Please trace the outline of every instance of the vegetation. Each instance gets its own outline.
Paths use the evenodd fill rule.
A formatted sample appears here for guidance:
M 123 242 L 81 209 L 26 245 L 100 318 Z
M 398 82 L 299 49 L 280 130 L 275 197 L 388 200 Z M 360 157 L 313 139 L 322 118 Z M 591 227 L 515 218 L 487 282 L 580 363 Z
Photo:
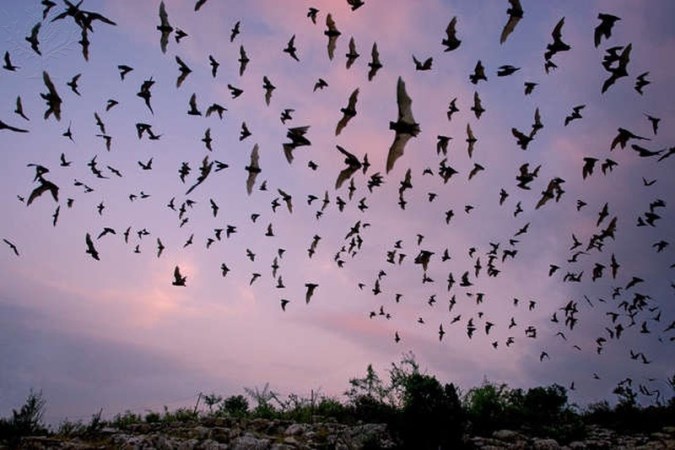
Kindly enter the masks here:
M 16 445 L 23 436 L 34 435 L 45 435 L 48 431 L 41 421 L 44 413 L 45 401 L 41 391 L 37 392 L 31 390 L 23 406 L 18 410 L 12 410 L 12 417 L 8 419 L 0 418 L 0 443 L 6 443 L 11 446 Z
M 401 362 L 392 364 L 386 380 L 369 365 L 363 376 L 350 379 L 344 400 L 326 396 L 312 389 L 308 398 L 292 394 L 284 398 L 267 385 L 244 389 L 245 394 L 226 397 L 216 394 L 199 394 L 204 407 L 182 408 L 170 412 L 166 406 L 163 412 L 148 411 L 144 416 L 130 411 L 117 415 L 110 421 L 103 420 L 101 411 L 93 415 L 89 423 L 65 422 L 55 431 L 50 430 L 42 423 L 45 401 L 41 392 L 30 392 L 24 405 L 8 418 L 0 418 L 0 445 L 16 446 L 23 436 L 47 435 L 76 436 L 95 435 L 107 426 L 126 430 L 142 424 L 167 424 L 195 422 L 204 418 L 226 418 L 241 420 L 261 418 L 303 423 L 334 421 L 342 423 L 386 423 L 403 448 L 427 449 L 448 448 L 462 448 L 465 435 L 489 435 L 500 429 L 516 430 L 532 436 L 551 437 L 563 443 L 584 438 L 587 425 L 596 425 L 626 433 L 656 431 L 675 422 L 675 398 L 672 394 L 666 403 L 658 396 L 656 404 L 644 407 L 638 404 L 638 394 L 629 382 L 621 382 L 614 391 L 618 401 L 613 407 L 606 401 L 589 405 L 583 412 L 569 403 L 566 388 L 555 384 L 523 390 L 488 381 L 463 393 L 452 383 L 443 384 L 435 376 L 421 372 L 412 354 L 404 355 Z M 646 394 L 642 386 L 639 393 Z

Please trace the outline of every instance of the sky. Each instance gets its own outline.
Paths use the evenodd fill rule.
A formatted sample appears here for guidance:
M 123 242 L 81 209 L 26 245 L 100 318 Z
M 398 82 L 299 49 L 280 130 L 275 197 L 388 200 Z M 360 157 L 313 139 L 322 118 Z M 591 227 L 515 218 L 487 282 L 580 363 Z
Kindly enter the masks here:
M 502 44 L 508 1 L 368 0 L 355 11 L 344 1 L 208 1 L 196 12 L 194 0 L 164 0 L 171 31 L 164 53 L 160 45 L 159 0 L 84 0 L 81 10 L 100 13 L 116 24 L 92 21 L 88 61 L 82 55 L 80 28 L 71 16 L 53 21 L 65 8 L 61 1 L 44 18 L 41 1 L 0 3 L 0 42 L 17 70 L 0 69 L 0 121 L 29 132 L 0 131 L 4 161 L 0 168 L 0 237 L 17 247 L 0 242 L 0 415 L 19 407 L 31 389 L 42 391 L 47 402 L 46 420 L 83 419 L 102 409 L 106 416 L 194 404 L 200 392 L 232 395 L 267 384 L 281 394 L 341 396 L 370 363 L 384 378 L 392 364 L 411 352 L 423 370 L 466 391 L 486 380 L 524 388 L 556 383 L 568 388 L 569 400 L 581 406 L 612 397 L 613 388 L 628 377 L 646 390 L 640 401 L 650 403 L 672 397 L 675 275 L 673 192 L 675 122 L 672 1 L 522 1 L 524 15 Z M 388 173 L 385 164 L 395 136 L 399 79 L 404 83 L 418 129 Z M 631 48 L 625 76 L 600 92 L 610 73 L 601 65 L 609 47 Z M 336 178 L 347 165 L 337 145 L 369 164 L 336 189 Z M 562 17 L 561 39 L 571 48 L 551 56 L 556 68 L 546 72 L 544 54 Z M 60 119 L 45 116 L 46 72 L 62 101 Z M 293 127 L 305 127 L 310 145 L 295 147 L 291 163 L 282 150 Z M 599 12 L 621 17 L 597 48 L 593 42 Z M 523 151 L 511 129 L 529 134 L 537 109 L 543 125 Z M 330 60 L 325 32 L 328 13 L 341 33 Z M 253 147 L 258 146 L 260 171 L 249 195 L 246 185 Z M 336 136 L 336 126 L 357 88 L 356 114 Z M 441 43 L 454 16 L 460 46 L 448 52 Z M 47 192 L 27 204 L 42 178 L 58 186 L 58 201 Z M 561 179 L 562 195 L 537 207 L 551 180 Z M 383 67 L 368 80 L 372 44 L 376 42 Z M 523 190 L 516 179 L 525 163 L 538 174 Z M 620 127 L 641 138 L 610 149 Z M 587 245 L 615 219 L 615 233 L 602 239 L 600 249 Z M 151 111 L 137 94 L 145 80 L 151 80 Z M 159 139 L 137 136 L 136 123 L 148 123 Z M 38 22 L 39 56 L 25 40 Z M 417 71 L 412 58 L 433 58 L 431 70 Z M 178 88 L 178 57 L 192 70 Z M 441 163 L 458 171 L 446 182 L 438 175 Z M 213 169 L 190 193 L 205 160 Z M 412 187 L 404 191 L 402 208 L 398 191 L 409 169 Z M 488 80 L 469 81 L 480 60 Z M 584 158 L 597 158 L 593 173 L 583 177 Z M 351 37 L 360 56 L 346 68 Z M 205 112 L 214 102 L 226 108 L 221 118 Z M 438 136 L 450 137 L 446 155 L 437 150 Z M 485 110 L 479 119 L 471 108 L 477 94 Z M 276 87 L 266 105 L 263 76 Z M 634 84 L 643 72 L 649 82 L 639 95 Z M 242 74 L 238 60 L 242 46 L 250 60 Z M 186 278 L 185 286 L 173 286 L 175 267 Z M 283 51 L 293 36 L 298 61 Z M 505 64 L 520 68 L 509 76 L 496 76 Z M 478 140 L 468 154 L 467 125 Z M 424 252 L 431 253 L 426 269 L 414 260 Z M 193 93 L 201 115 L 187 114 Z M 86 252 L 88 233 L 100 259 Z M 306 283 L 319 285 L 307 303 Z M 576 106 L 583 117 L 564 123 Z M 318 9 L 315 25 L 306 14 L 310 7 Z M 14 113 L 19 95 L 26 118 Z M 294 110 L 285 124 L 279 119 L 285 108 Z M 661 119 L 656 134 L 647 115 Z M 122 80 L 118 65 L 134 68 Z M 292 197 L 292 212 L 281 198 L 284 192 Z M 178 171 L 186 164 L 191 169 L 182 182 Z M 220 63 L 214 78 L 208 56 Z M 212 150 L 201 141 L 210 129 Z M 447 118 L 451 100 L 460 110 Z M 240 140 L 243 122 L 252 135 Z M 77 94 L 67 85 L 77 74 Z M 659 218 L 641 227 L 649 212 Z M 639 148 L 660 153 L 642 158 Z M 112 137 L 110 151 L 99 134 Z M 538 84 L 525 96 L 525 82 Z M 233 99 L 229 85 L 244 92 Z M 36 178 L 36 164 L 49 170 Z M 329 85 L 314 91 L 320 77 Z M 612 255 L 620 268 L 612 276 Z M 229 40 L 236 22 L 241 32 Z M 178 43 L 176 30 L 188 33 Z M 608 159 L 617 164 L 601 171 Z M 165 248 L 158 258 L 158 238 Z M 608 214 L 597 224 L 604 205 Z

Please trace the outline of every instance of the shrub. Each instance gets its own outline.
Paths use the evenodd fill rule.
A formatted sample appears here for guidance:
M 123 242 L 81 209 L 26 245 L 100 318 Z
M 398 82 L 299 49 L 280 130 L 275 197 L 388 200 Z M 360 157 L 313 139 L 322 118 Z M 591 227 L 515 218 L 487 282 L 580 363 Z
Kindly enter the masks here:
M 161 418 L 161 416 L 158 412 L 152 411 L 148 411 L 146 414 L 144 419 L 146 423 L 156 423 L 160 422 Z
M 338 400 L 330 397 L 321 397 L 316 407 L 316 414 L 320 416 L 337 420 L 345 420 L 351 416 L 349 409 Z
M 184 423 L 194 421 L 198 419 L 198 413 L 193 409 L 183 407 L 179 408 L 172 412 L 168 411 L 168 407 L 165 407 L 164 415 L 162 418 L 163 421 L 169 423 L 179 422 Z
M 36 392 L 31 389 L 25 402 L 19 410 L 12 410 L 12 419 L 0 419 L 0 442 L 4 442 L 12 446 L 17 445 L 21 438 L 26 436 L 45 435 L 48 431 L 41 421 L 44 413 L 45 401 L 41 391 Z
M 504 427 L 504 420 L 505 414 L 509 409 L 513 412 L 514 408 L 508 408 L 510 396 L 508 387 L 504 384 L 498 385 L 484 380 L 483 386 L 471 388 L 464 399 L 464 405 L 467 411 L 471 424 L 472 432 L 483 435 L 490 434 L 497 429 Z
M 248 414 L 249 408 L 249 404 L 247 400 L 244 396 L 240 395 L 234 395 L 225 399 L 221 405 L 220 412 L 224 413 L 227 415 L 235 417 L 242 417 Z
M 274 418 L 277 413 L 276 408 L 272 405 L 271 401 L 278 398 L 277 394 L 273 391 L 269 389 L 269 383 L 266 383 L 262 390 L 260 390 L 256 387 L 252 388 L 244 388 L 245 391 L 252 399 L 256 401 L 256 406 L 251 413 L 256 417 L 270 419 Z
M 143 422 L 141 416 L 128 410 L 123 413 L 118 414 L 113 418 L 112 423 L 114 427 L 122 429 L 126 429 L 133 425 Z
M 204 400 L 204 402 L 207 406 L 209 410 L 209 414 L 213 414 L 215 407 L 216 411 L 218 409 L 218 405 L 222 403 L 223 397 L 214 393 L 210 394 L 201 394 L 201 396 Z

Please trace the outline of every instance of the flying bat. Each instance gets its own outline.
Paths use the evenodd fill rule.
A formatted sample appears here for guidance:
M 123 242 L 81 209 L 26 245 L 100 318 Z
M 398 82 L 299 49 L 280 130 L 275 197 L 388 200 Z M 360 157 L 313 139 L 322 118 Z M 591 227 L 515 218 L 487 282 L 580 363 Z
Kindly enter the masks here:
M 243 76 L 244 73 L 247 66 L 250 61 L 249 57 L 248 57 L 243 45 L 240 45 L 240 50 L 239 48 L 240 56 L 238 60 L 240 64 L 239 76 Z M 297 59 L 297 57 L 294 58 Z
M 160 4 L 159 9 L 160 25 L 157 26 L 157 30 L 161 32 L 160 42 L 160 46 L 163 53 L 166 53 L 166 49 L 168 44 L 169 37 L 171 33 L 174 30 L 169 21 L 165 6 L 164 1 L 161 1 Z
M 594 29 L 594 43 L 596 48 L 600 45 L 602 38 L 609 39 L 611 36 L 612 29 L 616 21 L 621 20 L 619 17 L 609 14 L 599 13 L 597 18 L 602 22 Z
M 179 56 L 175 56 L 175 60 L 179 67 L 179 70 L 180 74 L 176 82 L 176 87 L 180 89 L 180 87 L 187 77 L 192 71 L 183 61 Z
M 18 256 L 20 255 L 17 247 L 15 244 L 8 240 L 3 238 L 3 240 L 9 247 L 14 253 L 17 257 Z
M 466 130 L 467 136 L 466 141 L 468 144 L 467 150 L 468 152 L 469 158 L 472 158 L 472 156 L 477 139 L 473 133 L 472 129 L 471 128 L 470 123 L 467 123 L 467 127 Z
M 263 88 L 265 91 L 265 99 L 266 105 L 268 105 L 269 106 L 273 91 L 277 88 L 270 82 L 270 81 L 267 76 L 263 76 Z
M 54 201 L 58 202 L 58 197 L 59 187 L 55 184 L 45 179 L 40 176 L 38 179 L 41 184 L 33 190 L 30 195 L 26 203 L 27 207 L 36 199 L 46 192 L 50 192 L 54 200 Z
M 306 289 L 306 293 L 305 298 L 307 304 L 309 303 L 315 291 L 318 286 L 318 284 L 314 283 L 306 283 L 305 285 Z
M 15 71 L 20 67 L 13 65 L 10 55 L 8 51 L 6 51 L 4 55 L 4 61 L 3 68 L 8 71 Z
M 57 91 L 49 75 L 46 71 L 43 71 L 43 80 L 46 87 L 48 91 L 47 93 L 40 93 L 40 96 L 46 101 L 47 105 L 47 109 L 44 114 L 44 118 L 45 120 L 49 118 L 49 116 L 53 114 L 56 119 L 60 121 L 61 115 L 61 110 L 62 100 Z
M 419 124 L 415 122 L 411 109 L 412 99 L 408 96 L 403 79 L 399 76 L 397 84 L 397 94 L 398 118 L 396 122 L 390 122 L 389 128 L 395 131 L 395 138 L 388 152 L 386 171 L 387 173 L 392 170 L 396 161 L 403 155 L 406 144 L 411 137 L 415 137 L 419 134 L 420 130 Z
M 240 21 L 237 21 L 231 30 L 230 38 L 230 42 L 233 42 L 236 37 L 240 32 Z
M 343 108 L 340 110 L 343 114 L 342 118 L 339 121 L 336 127 L 335 134 L 337 137 L 351 119 L 353 117 L 357 114 L 355 107 L 358 100 L 359 88 L 356 88 L 352 93 L 349 98 L 347 107 Z
M 261 171 L 259 164 L 259 149 L 258 144 L 255 144 L 251 152 L 249 165 L 244 168 L 248 172 L 248 176 L 246 184 L 247 192 L 250 196 L 257 176 Z
M 329 13 L 326 17 L 326 24 L 327 30 L 324 31 L 324 33 L 328 38 L 327 50 L 330 61 L 333 59 L 335 49 L 337 40 L 341 33 L 337 28 L 335 22 L 332 17 L 332 14 Z
M 444 50 L 446 52 L 452 51 L 458 48 L 462 41 L 458 39 L 456 35 L 456 28 L 457 18 L 455 15 L 451 20 L 446 28 L 446 38 L 443 39 L 441 43 L 446 47 Z
M 361 55 L 356 51 L 356 45 L 353 37 L 351 37 L 349 43 L 349 51 L 346 55 L 347 59 L 346 65 L 346 69 L 349 69 L 357 58 Z
M 41 26 L 41 22 L 39 22 L 32 27 L 31 32 L 29 36 L 25 37 L 25 40 L 30 43 L 32 50 L 36 53 L 41 56 L 41 52 L 39 48 L 40 42 L 39 44 L 38 36 Z
M 630 60 L 630 53 L 632 49 L 632 44 L 628 44 L 622 51 L 617 60 L 616 60 L 619 64 L 615 67 L 608 66 L 608 70 L 611 74 L 610 77 L 605 80 L 602 86 L 601 92 L 603 93 L 611 86 L 620 78 L 628 76 L 627 66 Z
M 379 53 L 376 41 L 373 45 L 371 52 L 371 61 L 367 64 L 370 68 L 368 75 L 368 80 L 371 81 L 378 71 L 383 66 L 379 58 Z
M 568 51 L 572 48 L 562 40 L 562 28 L 564 25 L 565 16 L 559 21 L 554 28 L 551 35 L 553 38 L 553 42 L 547 45 L 546 50 L 544 57 L 548 63 L 554 55 L 559 52 Z
M 335 190 L 339 189 L 344 182 L 352 177 L 354 173 L 361 169 L 362 165 L 356 156 L 346 150 L 342 147 L 338 145 L 335 145 L 339 152 L 345 156 L 344 163 L 348 166 L 339 173 L 335 185 Z
M 288 53 L 294 60 L 299 61 L 299 59 L 296 52 L 297 52 L 297 48 L 296 48 L 294 43 L 295 37 L 295 35 L 292 35 L 292 36 L 288 42 L 286 47 L 283 50 L 283 52 Z
M 431 69 L 432 67 L 433 61 L 433 57 L 429 57 L 422 62 L 421 61 L 417 59 L 415 55 L 412 55 L 412 58 L 415 65 L 416 70 L 419 71 L 427 71 Z
M 90 254 L 92 258 L 98 261 L 100 260 L 98 251 L 97 250 L 94 246 L 92 239 L 89 233 L 86 233 L 85 241 L 86 245 L 86 254 Z
M 352 11 L 354 11 L 356 10 L 365 4 L 366 3 L 362 0 L 346 0 Z
M 176 266 L 174 270 L 174 280 L 172 283 L 173 286 L 180 286 L 185 287 L 186 285 L 187 276 L 183 276 L 180 271 L 179 266 Z

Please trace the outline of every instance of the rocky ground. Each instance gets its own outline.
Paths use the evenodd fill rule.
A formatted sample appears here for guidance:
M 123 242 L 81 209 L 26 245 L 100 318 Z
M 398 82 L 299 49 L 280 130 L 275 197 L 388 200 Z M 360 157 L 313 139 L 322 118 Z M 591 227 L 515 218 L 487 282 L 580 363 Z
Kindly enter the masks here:
M 213 418 L 193 422 L 157 423 L 153 424 L 143 423 L 128 426 L 124 429 L 105 428 L 86 436 L 57 436 L 24 438 L 18 448 L 24 449 L 139 449 L 270 450 L 315 449 L 378 449 L 397 448 L 399 444 L 384 424 L 347 425 L 327 422 L 310 424 L 303 424 L 280 420 Z M 591 449 L 675 449 L 675 426 L 664 428 L 661 432 L 644 435 L 621 435 L 609 430 L 590 426 L 586 439 L 562 445 L 552 439 L 533 438 L 511 430 L 499 430 L 489 437 L 466 437 L 465 441 L 468 448 L 487 450 L 510 449 L 534 449 L 545 450 L 568 449 L 572 450 Z

